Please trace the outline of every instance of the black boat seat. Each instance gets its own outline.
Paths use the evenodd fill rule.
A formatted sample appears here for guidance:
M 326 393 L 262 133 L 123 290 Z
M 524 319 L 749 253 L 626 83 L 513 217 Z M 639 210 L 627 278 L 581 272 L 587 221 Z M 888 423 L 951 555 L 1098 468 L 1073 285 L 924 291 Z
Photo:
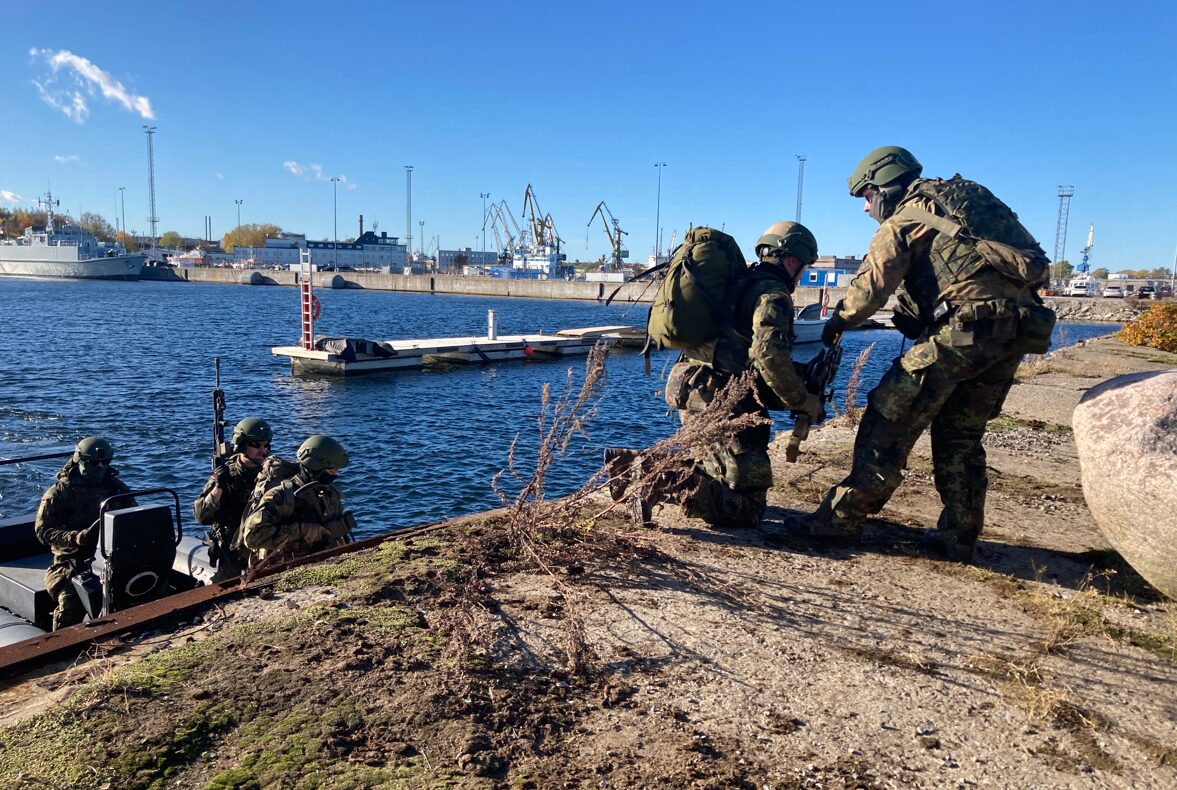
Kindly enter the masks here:
M 51 614 L 56 604 L 46 590 L 44 583 L 44 575 L 52 560 L 50 552 L 9 560 L 0 565 L 0 606 L 48 631 L 51 626 Z

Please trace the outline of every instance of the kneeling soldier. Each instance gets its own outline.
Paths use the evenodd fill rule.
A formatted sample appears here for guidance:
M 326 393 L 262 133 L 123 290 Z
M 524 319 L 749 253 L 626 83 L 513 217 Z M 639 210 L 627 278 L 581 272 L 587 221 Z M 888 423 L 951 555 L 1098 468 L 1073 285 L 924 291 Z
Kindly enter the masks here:
M 298 473 L 267 491 L 245 517 L 242 527 L 244 545 L 260 559 L 280 553 L 279 559 L 287 559 L 305 555 L 347 542 L 355 525 L 354 516 L 343 509 L 340 493 L 332 484 L 338 473 L 349 461 L 347 453 L 338 441 L 323 435 L 314 435 L 307 439 L 297 450 Z
M 217 582 L 239 576 L 247 567 L 247 554 L 241 546 L 238 535 L 249 497 L 253 490 L 264 460 L 269 456 L 272 439 L 272 429 L 264 420 L 256 417 L 249 417 L 240 421 L 233 430 L 232 443 L 235 453 L 214 472 L 193 504 L 193 514 L 198 523 L 212 526 L 209 536 L 211 541 L 209 553 L 217 569 L 212 581 Z

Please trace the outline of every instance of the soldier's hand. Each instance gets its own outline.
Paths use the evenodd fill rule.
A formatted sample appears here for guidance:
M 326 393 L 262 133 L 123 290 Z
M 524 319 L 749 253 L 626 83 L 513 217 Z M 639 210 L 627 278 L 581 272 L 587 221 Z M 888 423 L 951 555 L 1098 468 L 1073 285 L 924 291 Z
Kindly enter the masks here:
M 824 345 L 831 348 L 846 328 L 846 321 L 839 313 L 835 312 L 829 318 L 823 327 L 821 339 Z
M 300 538 L 309 546 L 316 546 L 326 544 L 332 541 L 332 533 L 327 528 L 320 524 L 307 522 L 300 524 Z
M 76 546 L 81 547 L 93 546 L 96 542 L 98 526 L 97 521 L 89 527 L 78 531 L 73 534 L 73 539 Z
M 824 417 L 824 405 L 820 396 L 812 393 L 808 393 L 802 411 L 806 413 L 810 418 L 811 422 L 816 423 Z

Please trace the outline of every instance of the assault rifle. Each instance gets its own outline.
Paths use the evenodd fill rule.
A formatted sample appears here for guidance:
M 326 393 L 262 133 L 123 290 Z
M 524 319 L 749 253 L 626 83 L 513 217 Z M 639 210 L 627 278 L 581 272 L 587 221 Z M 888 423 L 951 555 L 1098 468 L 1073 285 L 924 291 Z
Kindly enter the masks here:
M 842 355 L 842 337 L 839 333 L 832 346 L 826 347 L 805 365 L 803 377 L 808 391 L 819 396 L 823 410 L 817 421 L 820 422 L 826 418 L 825 405 L 833 400 L 833 383 L 838 371 Z M 808 438 L 812 420 L 806 412 L 792 411 L 794 426 L 792 434 L 786 447 L 786 460 L 791 463 L 796 463 L 801 442 Z
M 225 397 L 220 382 L 220 357 L 214 358 L 215 372 L 215 388 L 212 394 L 213 416 L 212 432 L 213 438 L 213 449 L 211 461 L 212 469 L 215 473 L 223 467 L 228 453 L 225 441 Z

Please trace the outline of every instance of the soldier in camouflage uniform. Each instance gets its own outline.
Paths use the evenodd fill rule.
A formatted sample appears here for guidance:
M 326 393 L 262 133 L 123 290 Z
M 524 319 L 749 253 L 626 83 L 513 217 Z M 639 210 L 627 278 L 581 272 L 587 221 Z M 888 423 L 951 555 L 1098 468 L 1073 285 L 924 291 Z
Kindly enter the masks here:
M 250 417 L 242 420 L 235 426 L 231 441 L 235 452 L 212 475 L 193 504 L 194 517 L 198 523 L 211 526 L 209 555 L 217 567 L 212 581 L 217 582 L 238 576 L 247 568 L 248 555 L 239 542 L 239 531 L 249 497 L 252 492 L 263 462 L 269 456 L 272 440 L 272 429 L 263 419 Z
M 52 629 L 56 630 L 82 622 L 85 610 L 70 580 L 73 575 L 88 570 L 96 552 L 99 526 L 97 520 L 101 503 L 108 498 L 128 492 L 128 487 L 117 478 L 117 470 L 110 466 L 114 450 L 107 440 L 97 437 L 86 437 L 77 444 L 73 456 L 58 473 L 57 480 L 43 495 L 36 515 L 35 530 L 37 538 L 52 551 L 53 560 L 44 577 L 45 587 L 56 603 L 52 616 Z M 130 506 L 135 503 L 129 498 L 114 503 L 121 507 Z
M 811 232 L 799 223 L 779 222 L 769 227 L 755 245 L 758 262 L 741 275 L 733 313 L 737 338 L 729 334 L 698 349 L 685 351 L 668 376 L 665 394 L 668 404 L 677 410 L 684 425 L 705 410 L 720 389 L 737 374 L 750 368 L 756 370 L 760 401 L 751 393 L 736 407 L 740 414 L 756 414 L 766 419 L 765 424 L 745 429 L 700 457 L 682 489 L 662 492 L 656 482 L 635 499 L 635 518 L 647 522 L 650 502 L 665 497 L 682 504 L 685 513 L 720 528 L 756 528 L 766 510 L 766 494 L 773 481 L 768 450 L 771 426 L 768 410 L 761 400 L 773 408 L 806 411 L 816 420 L 821 413 L 820 399 L 809 392 L 794 367 L 791 356 L 794 309 L 791 296 L 802 270 L 817 258 L 817 242 Z M 633 461 L 634 452 L 613 450 L 605 455 L 613 471 Z M 625 494 L 615 484 L 610 486 L 615 494 Z
M 871 317 L 903 285 L 895 324 L 916 341 L 891 367 L 871 394 L 856 438 L 850 475 L 828 492 L 817 511 L 801 521 L 802 528 L 814 537 L 857 540 L 864 518 L 881 510 L 901 482 L 901 472 L 917 439 L 930 425 L 935 483 L 944 506 L 935 529 L 925 533 L 926 546 L 956 561 L 969 562 L 983 525 L 987 483 L 985 455 L 981 442 L 988 421 L 998 415 L 1025 351 L 1045 352 L 1054 317 L 1039 301 L 1032 285 L 1000 274 L 975 248 L 976 239 L 993 240 L 1045 259 L 1040 247 L 1009 209 L 981 185 L 957 176 L 949 180 L 919 178 L 923 168 L 908 150 L 885 146 L 868 155 L 849 178 L 850 195 L 866 199 L 864 210 L 880 223 L 863 265 L 826 326 L 822 339 L 829 345 L 838 333 Z
M 242 526 L 243 543 L 259 560 L 278 555 L 275 559 L 282 560 L 305 555 L 347 542 L 356 523 L 351 513 L 343 509 L 340 493 L 332 484 L 338 473 L 349 461 L 346 451 L 336 440 L 322 435 L 313 435 L 297 449 L 298 473 L 267 491 L 245 517 Z

